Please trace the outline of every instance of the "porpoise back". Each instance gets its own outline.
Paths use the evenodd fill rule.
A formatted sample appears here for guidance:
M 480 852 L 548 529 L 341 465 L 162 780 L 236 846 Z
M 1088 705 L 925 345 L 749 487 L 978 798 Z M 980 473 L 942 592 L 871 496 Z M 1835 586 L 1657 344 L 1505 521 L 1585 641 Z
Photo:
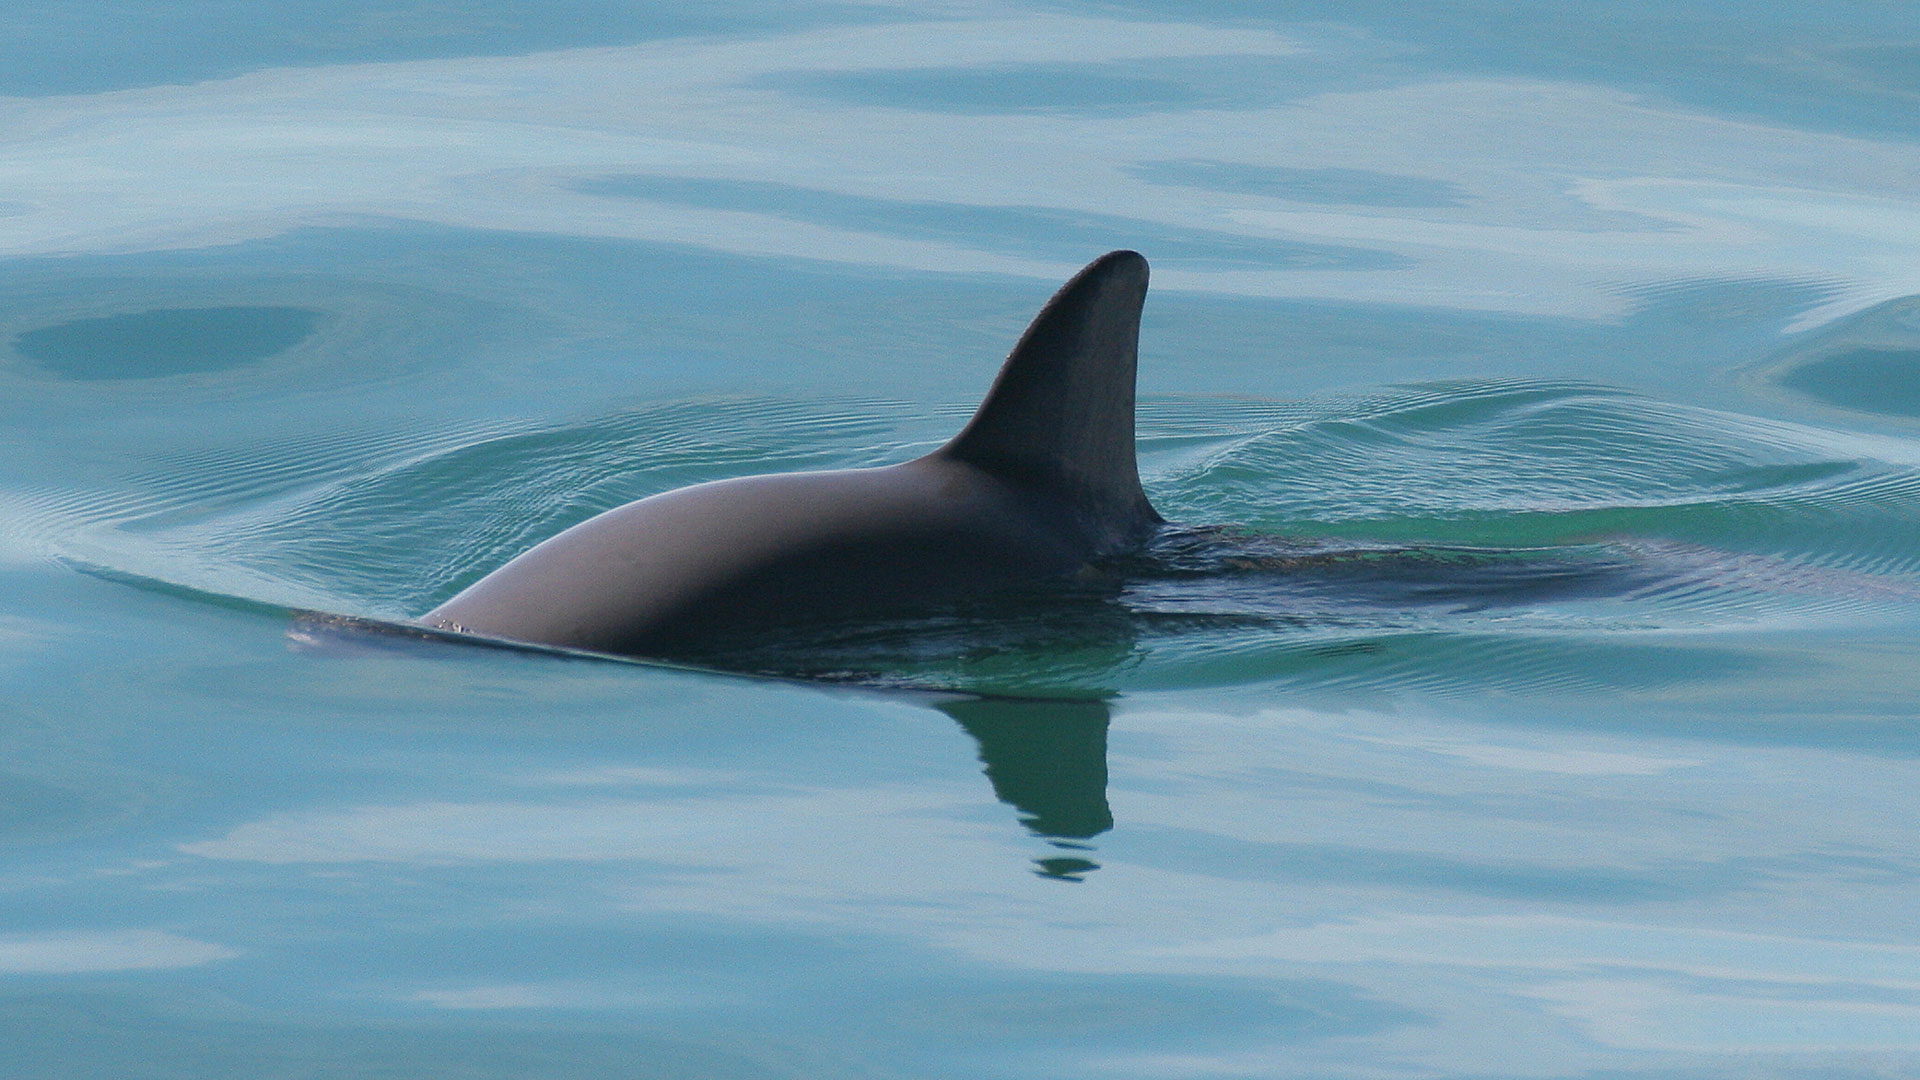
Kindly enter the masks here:
M 1091 561 L 1139 546 L 1161 522 L 1140 486 L 1135 455 L 1134 412 L 1139 321 L 1148 281 L 1147 261 L 1136 253 L 1118 250 L 1090 263 L 1046 304 L 1012 351 L 975 416 L 953 440 L 925 457 L 883 468 L 750 476 L 671 490 L 600 514 L 529 549 L 421 618 L 433 627 L 560 647 L 636 656 L 671 656 L 744 634 L 801 626 L 808 621 L 897 614 L 1074 573 Z

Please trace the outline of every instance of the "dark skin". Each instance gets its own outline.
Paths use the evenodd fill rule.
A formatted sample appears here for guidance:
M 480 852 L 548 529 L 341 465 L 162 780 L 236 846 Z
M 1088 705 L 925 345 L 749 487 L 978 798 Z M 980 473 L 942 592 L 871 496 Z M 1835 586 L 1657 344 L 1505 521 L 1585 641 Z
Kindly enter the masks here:
M 608 511 L 533 547 L 422 618 L 428 626 L 538 644 L 636 656 L 669 656 L 708 640 L 760 627 L 893 614 L 1073 575 L 1096 560 L 1136 548 L 1163 523 L 1140 489 L 1134 458 L 1134 387 L 1138 326 L 1148 276 L 1144 258 L 1117 251 L 1093 262 L 1055 295 L 1016 346 L 977 415 L 953 441 L 926 457 L 884 468 L 745 477 L 670 491 Z

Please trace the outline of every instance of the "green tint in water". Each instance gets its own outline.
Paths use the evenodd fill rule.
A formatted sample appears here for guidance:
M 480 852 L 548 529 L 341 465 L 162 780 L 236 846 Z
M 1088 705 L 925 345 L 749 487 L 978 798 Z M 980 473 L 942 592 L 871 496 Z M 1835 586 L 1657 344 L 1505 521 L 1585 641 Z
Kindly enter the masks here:
M 1022 822 L 1037 835 L 1068 841 L 1087 840 L 1113 827 L 1113 818 L 1107 803 L 1107 732 L 1110 712 L 1105 702 L 1060 701 L 976 698 L 938 706 L 979 742 L 981 763 L 998 799 L 1022 810 Z
M 0 1075 L 67 1080 L 341 1076 L 771 1080 L 1328 1080 L 1885 1078 L 1919 1073 L 1920 448 L 1905 399 L 1895 357 L 1920 351 L 1915 301 L 1830 317 L 1914 285 L 1916 7 L 1875 1 L 1360 4 L 1314 0 L 962 6 L 388 0 L 58 0 L 0 10 L 0 121 L 7 133 L 0 280 Z M 713 662 L 805 682 L 320 632 L 242 598 L 404 618 L 558 528 L 625 500 L 723 475 L 883 464 L 925 452 L 966 421 L 1010 343 L 1061 276 L 1111 245 L 1155 259 L 1141 363 L 1141 472 L 1176 530 L 1108 575 L 977 610 L 789 634 Z M 246 317 L 180 334 L 180 314 L 249 308 L 325 314 Z M 135 316 L 119 343 L 75 332 L 95 316 Z

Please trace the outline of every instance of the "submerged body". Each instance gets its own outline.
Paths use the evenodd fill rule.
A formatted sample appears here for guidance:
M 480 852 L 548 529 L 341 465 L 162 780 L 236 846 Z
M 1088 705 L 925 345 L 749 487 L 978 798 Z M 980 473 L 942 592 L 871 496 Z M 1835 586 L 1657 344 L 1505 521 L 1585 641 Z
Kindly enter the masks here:
M 1046 304 L 1013 351 L 975 417 L 954 440 L 926 457 L 883 468 L 743 477 L 678 489 L 610 510 L 531 548 L 422 618 L 429 626 L 545 645 L 631 655 L 661 655 L 771 626 L 889 614 L 1074 574 L 1092 560 L 1134 549 L 1162 522 L 1140 489 L 1134 455 L 1134 386 L 1139 318 L 1148 280 L 1145 260 L 1133 252 L 1114 252 L 1089 265 Z

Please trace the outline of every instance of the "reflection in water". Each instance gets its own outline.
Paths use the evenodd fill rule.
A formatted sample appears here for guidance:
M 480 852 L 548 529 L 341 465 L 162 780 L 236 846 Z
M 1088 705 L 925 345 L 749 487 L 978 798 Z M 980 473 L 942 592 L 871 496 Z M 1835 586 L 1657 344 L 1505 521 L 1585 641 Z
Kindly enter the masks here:
M 632 4 L 614 0 L 317 0 L 301 6 L 52 0 L 0 21 L 0 111 L 7 133 L 0 253 L 0 1078 L 346 1075 L 548 1078 L 1159 1077 L 1855 1077 L 1920 1074 L 1920 805 L 1913 783 L 1920 559 L 1920 300 L 1842 319 L 1859 305 L 1918 292 L 1920 4 L 1815 4 L 1227 4 Z M 1180 529 L 1103 580 L 1004 603 L 796 633 L 714 662 L 879 689 L 854 693 L 452 646 L 310 618 L 295 635 L 363 654 L 340 662 L 287 651 L 249 598 L 402 620 L 538 539 L 625 500 L 728 475 L 887 464 L 949 436 L 1061 266 L 1124 245 L 1156 259 L 1140 423 L 1142 472 L 1168 518 L 1241 530 Z M 49 554 L 195 587 L 194 603 L 61 573 Z M 151 86 L 81 99 L 4 96 Z
M 1038 868 L 1035 872 L 1040 876 L 1052 879 L 1075 882 L 1083 881 L 1085 873 L 1099 868 L 1099 864 L 1086 859 L 1074 857 L 1055 857 L 1034 860 Z
M 1020 810 L 1025 827 L 1061 847 L 1080 848 L 1080 843 L 1112 828 L 1114 821 L 1106 797 L 1108 774 L 1106 755 L 1110 709 L 1105 701 L 973 698 L 937 706 L 978 741 L 980 761 L 998 799 Z M 1099 865 L 1083 858 L 1036 859 L 1042 875 L 1073 881 Z
M 248 25 L 207 5 L 57 0 L 25 39 L 1 39 L 0 87 L 176 85 L 76 100 L 0 101 L 9 134 L 0 270 L 0 624 L 8 715 L 0 743 L 0 1076 L 784 1077 L 1467 1076 L 1730 1077 L 1915 1071 L 1915 626 L 1920 607 L 1920 301 L 1822 327 L 1851 305 L 1917 291 L 1912 5 L 1757 5 L 1719 16 L 1700 3 L 1572 12 L 1500 3 L 1287 6 L 1355 29 L 1254 23 L 1209 1 L 1098 18 L 1043 6 L 783 8 L 742 0 L 656 12 L 610 0 L 325 0 Z M 383 633 L 398 654 L 327 662 L 285 651 L 243 596 L 396 620 L 425 609 L 529 543 L 619 502 L 726 475 L 887 464 L 950 435 L 1058 267 L 1111 246 L 1145 247 L 1162 272 L 1142 368 L 1141 469 L 1167 517 L 1241 529 L 1178 529 L 1103 580 L 992 605 L 784 635 L 714 663 L 879 688 L 847 694 L 629 665 L 557 662 Z M 198 603 L 61 574 L 48 554 L 195 586 Z M 482 44 L 502 56 L 376 67 L 314 67 L 333 57 L 443 56 Z M 116 36 L 98 13 L 196 6 Z M 304 640 L 365 649 L 348 623 L 300 622 Z M 1793 348 L 1792 364 L 1729 388 L 1726 370 Z M 939 687 L 947 721 L 883 693 Z M 618 49 L 668 23 L 696 36 Z M 562 41 L 610 48 L 510 56 Z

